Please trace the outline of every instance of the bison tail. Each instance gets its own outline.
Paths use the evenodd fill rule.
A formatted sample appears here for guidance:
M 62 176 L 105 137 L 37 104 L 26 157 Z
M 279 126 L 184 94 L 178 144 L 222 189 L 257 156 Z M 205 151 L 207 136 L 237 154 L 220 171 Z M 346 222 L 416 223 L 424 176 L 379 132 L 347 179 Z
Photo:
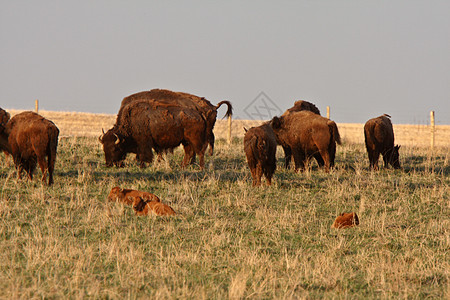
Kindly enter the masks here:
M 247 159 L 248 157 L 248 153 L 251 153 L 251 159 L 248 161 L 249 165 L 257 166 L 256 165 L 257 163 L 260 159 L 260 153 L 261 153 L 258 149 L 258 137 L 256 136 L 252 136 L 251 139 L 246 142 L 244 146 L 245 153 L 247 153 Z
M 337 144 L 341 145 L 341 139 L 336 123 L 334 121 L 328 120 L 328 122 L 327 123 L 330 130 L 330 132 L 334 140 Z
M 48 134 L 49 138 L 49 142 L 47 150 L 47 157 L 48 159 L 47 166 L 49 174 L 49 185 L 53 184 L 53 174 L 56 158 L 58 142 L 59 131 L 57 127 L 53 128 L 50 128 Z
M 225 100 L 220 102 L 215 106 L 216 111 L 221 105 L 226 104 L 228 108 L 227 107 L 227 111 L 224 117 L 228 117 L 232 116 L 232 106 L 231 102 Z

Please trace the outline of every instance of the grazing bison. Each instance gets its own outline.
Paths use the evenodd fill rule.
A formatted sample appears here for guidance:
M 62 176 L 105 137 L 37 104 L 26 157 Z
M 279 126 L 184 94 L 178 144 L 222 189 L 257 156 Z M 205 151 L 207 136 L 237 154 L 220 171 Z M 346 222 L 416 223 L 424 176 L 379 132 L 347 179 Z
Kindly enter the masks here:
M 264 123 L 263 125 L 250 128 L 246 133 L 244 137 L 244 149 L 253 180 L 253 186 L 259 186 L 261 183 L 261 178 L 264 173 L 267 180 L 268 185 L 271 185 L 271 180 L 276 168 L 276 150 L 277 144 L 275 135 L 272 128 L 268 123 Z
M 384 115 L 371 119 L 366 122 L 364 127 L 365 143 L 370 163 L 370 168 L 377 170 L 378 168 L 378 161 L 380 153 L 383 157 L 384 165 L 387 169 L 389 163 L 396 169 L 400 169 L 399 154 L 399 145 L 394 146 L 394 136 L 393 127 L 389 115 L 385 114 Z
M 215 138 L 213 133 L 213 129 L 216 121 L 218 108 L 225 104 L 228 106 L 225 116 L 232 116 L 232 104 L 228 101 L 221 101 L 215 106 L 203 97 L 199 97 L 191 94 L 180 92 L 174 92 L 169 90 L 159 89 L 153 89 L 153 90 L 141 92 L 128 96 L 123 99 L 119 110 L 118 117 L 120 116 L 124 107 L 132 102 L 144 100 L 152 104 L 155 109 L 161 107 L 165 108 L 170 107 L 180 107 L 192 109 L 198 111 L 206 121 L 206 130 L 207 134 L 206 138 L 210 146 L 209 154 L 212 155 L 213 151 Z
M 206 121 L 197 111 L 187 108 L 183 108 L 174 106 L 170 107 L 159 107 L 155 109 L 153 105 L 144 100 L 131 102 L 124 107 L 118 116 L 115 125 L 99 139 L 103 146 L 107 166 L 121 166 L 123 161 L 126 157 L 127 153 L 135 153 L 141 167 L 144 167 L 146 162 L 151 163 L 153 159 L 152 148 L 158 153 L 162 152 L 166 149 L 172 149 L 183 143 L 185 151 L 185 156 L 182 163 L 183 167 L 187 165 L 195 154 L 199 155 L 200 161 L 200 166 L 203 170 L 204 164 L 204 154 L 207 147 L 206 132 Z
M 140 191 L 129 189 L 123 189 L 117 186 L 112 188 L 108 196 L 108 200 L 120 202 L 126 204 L 131 205 L 136 197 L 139 197 L 147 201 L 154 201 L 159 202 L 160 200 L 157 196 L 153 194 L 148 192 Z
M 292 154 L 294 158 L 295 170 L 299 168 L 303 169 L 305 161 L 311 157 L 315 158 L 320 166 L 324 166 L 327 172 L 334 164 L 336 148 L 336 143 L 341 143 L 338 129 L 335 122 L 308 111 L 300 111 L 298 112 L 293 112 L 281 117 L 274 117 L 271 122 L 277 141 L 283 148 L 287 148 L 292 150 Z
M 318 108 L 312 103 L 307 101 L 301 100 L 294 102 L 294 106 L 288 109 L 284 112 L 282 116 L 284 117 L 293 112 L 302 111 L 310 111 L 320 116 L 320 112 Z M 282 146 L 285 154 L 285 168 L 289 168 L 289 167 L 291 160 L 292 154 L 292 150 L 287 146 Z
M 139 216 L 145 216 L 151 214 L 153 214 L 159 216 L 165 216 L 176 215 L 176 213 L 173 209 L 173 208 L 163 203 L 156 201 L 145 201 L 144 199 L 137 197 L 139 198 L 135 198 L 133 205 L 133 209 L 135 210 L 135 214 Z
M 33 112 L 29 111 L 18 114 L 9 120 L 6 125 L 0 125 L 0 148 L 11 154 L 17 169 L 19 178 L 21 178 L 21 173 L 24 169 L 31 180 L 36 166 L 38 162 L 43 175 L 41 180 L 45 183 L 47 171 L 49 176 L 48 186 L 53 184 L 53 174 L 56 157 L 59 131 L 54 123 Z

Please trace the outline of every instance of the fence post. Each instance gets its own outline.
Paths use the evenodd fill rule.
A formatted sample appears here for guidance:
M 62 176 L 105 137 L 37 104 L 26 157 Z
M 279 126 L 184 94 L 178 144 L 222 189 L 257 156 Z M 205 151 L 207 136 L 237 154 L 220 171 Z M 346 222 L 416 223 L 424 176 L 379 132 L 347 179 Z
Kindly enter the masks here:
M 330 108 L 331 107 L 327 106 L 327 118 L 330 119 Z
M 431 134 L 431 150 L 433 150 L 435 145 L 435 113 L 434 111 L 430 111 L 430 116 Z
M 228 144 L 231 145 L 232 141 L 231 131 L 232 129 L 232 118 L 230 114 L 228 117 L 228 130 L 227 134 Z
M 39 101 L 37 98 L 35 101 L 35 112 L 38 113 L 39 107 Z

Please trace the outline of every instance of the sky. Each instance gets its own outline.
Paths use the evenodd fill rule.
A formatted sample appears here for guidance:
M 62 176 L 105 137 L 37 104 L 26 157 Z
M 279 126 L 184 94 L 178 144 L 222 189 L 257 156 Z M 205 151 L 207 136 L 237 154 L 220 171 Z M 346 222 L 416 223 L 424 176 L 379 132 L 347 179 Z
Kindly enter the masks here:
M 39 100 L 40 110 L 71 111 L 116 114 L 124 97 L 137 92 L 159 88 L 185 92 L 205 97 L 214 104 L 227 99 L 234 105 L 234 117 L 240 119 L 268 119 L 285 111 L 297 100 L 306 100 L 315 104 L 326 116 L 326 106 L 330 106 L 330 118 L 341 123 L 361 123 L 385 113 L 391 114 L 393 124 L 428 124 L 431 109 L 435 111 L 437 125 L 450 124 L 450 1 L 383 0 L 371 1 L 354 0 L 288 1 L 83 1 L 0 1 L 0 108 L 34 110 L 35 99 Z M 220 108 L 219 118 L 225 113 L 225 108 Z

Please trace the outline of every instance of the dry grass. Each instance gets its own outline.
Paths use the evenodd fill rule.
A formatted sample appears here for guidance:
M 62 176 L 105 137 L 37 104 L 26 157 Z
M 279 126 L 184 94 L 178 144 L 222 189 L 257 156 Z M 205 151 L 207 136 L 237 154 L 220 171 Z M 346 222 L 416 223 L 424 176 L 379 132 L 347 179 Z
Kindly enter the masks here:
M 222 140 L 217 140 L 214 157 L 206 157 L 207 170 L 201 171 L 195 166 L 183 170 L 178 167 L 183 153 L 178 149 L 164 161 L 143 169 L 139 168 L 132 155 L 126 160 L 127 168 L 105 168 L 102 148 L 95 137 L 69 137 L 60 139 L 55 176 L 55 185 L 49 188 L 36 181 L 18 180 L 12 162 L 0 153 L 0 298 L 171 298 L 222 299 L 253 298 L 450 298 L 450 168 L 448 147 L 438 147 L 431 157 L 428 148 L 405 144 L 401 151 L 402 171 L 392 170 L 368 171 L 368 159 L 362 143 L 347 143 L 337 148 L 336 167 L 328 174 L 311 164 L 303 174 L 281 169 L 283 152 L 278 149 L 278 166 L 272 187 L 251 188 L 251 179 L 243 151 L 242 139 L 235 138 L 231 147 Z M 154 192 L 180 215 L 174 218 L 136 217 L 129 206 L 108 202 L 106 198 L 111 188 L 115 185 Z M 360 219 L 360 227 L 344 230 L 330 229 L 335 217 L 343 211 L 355 211 Z M 62 130 L 65 125 L 55 122 Z

